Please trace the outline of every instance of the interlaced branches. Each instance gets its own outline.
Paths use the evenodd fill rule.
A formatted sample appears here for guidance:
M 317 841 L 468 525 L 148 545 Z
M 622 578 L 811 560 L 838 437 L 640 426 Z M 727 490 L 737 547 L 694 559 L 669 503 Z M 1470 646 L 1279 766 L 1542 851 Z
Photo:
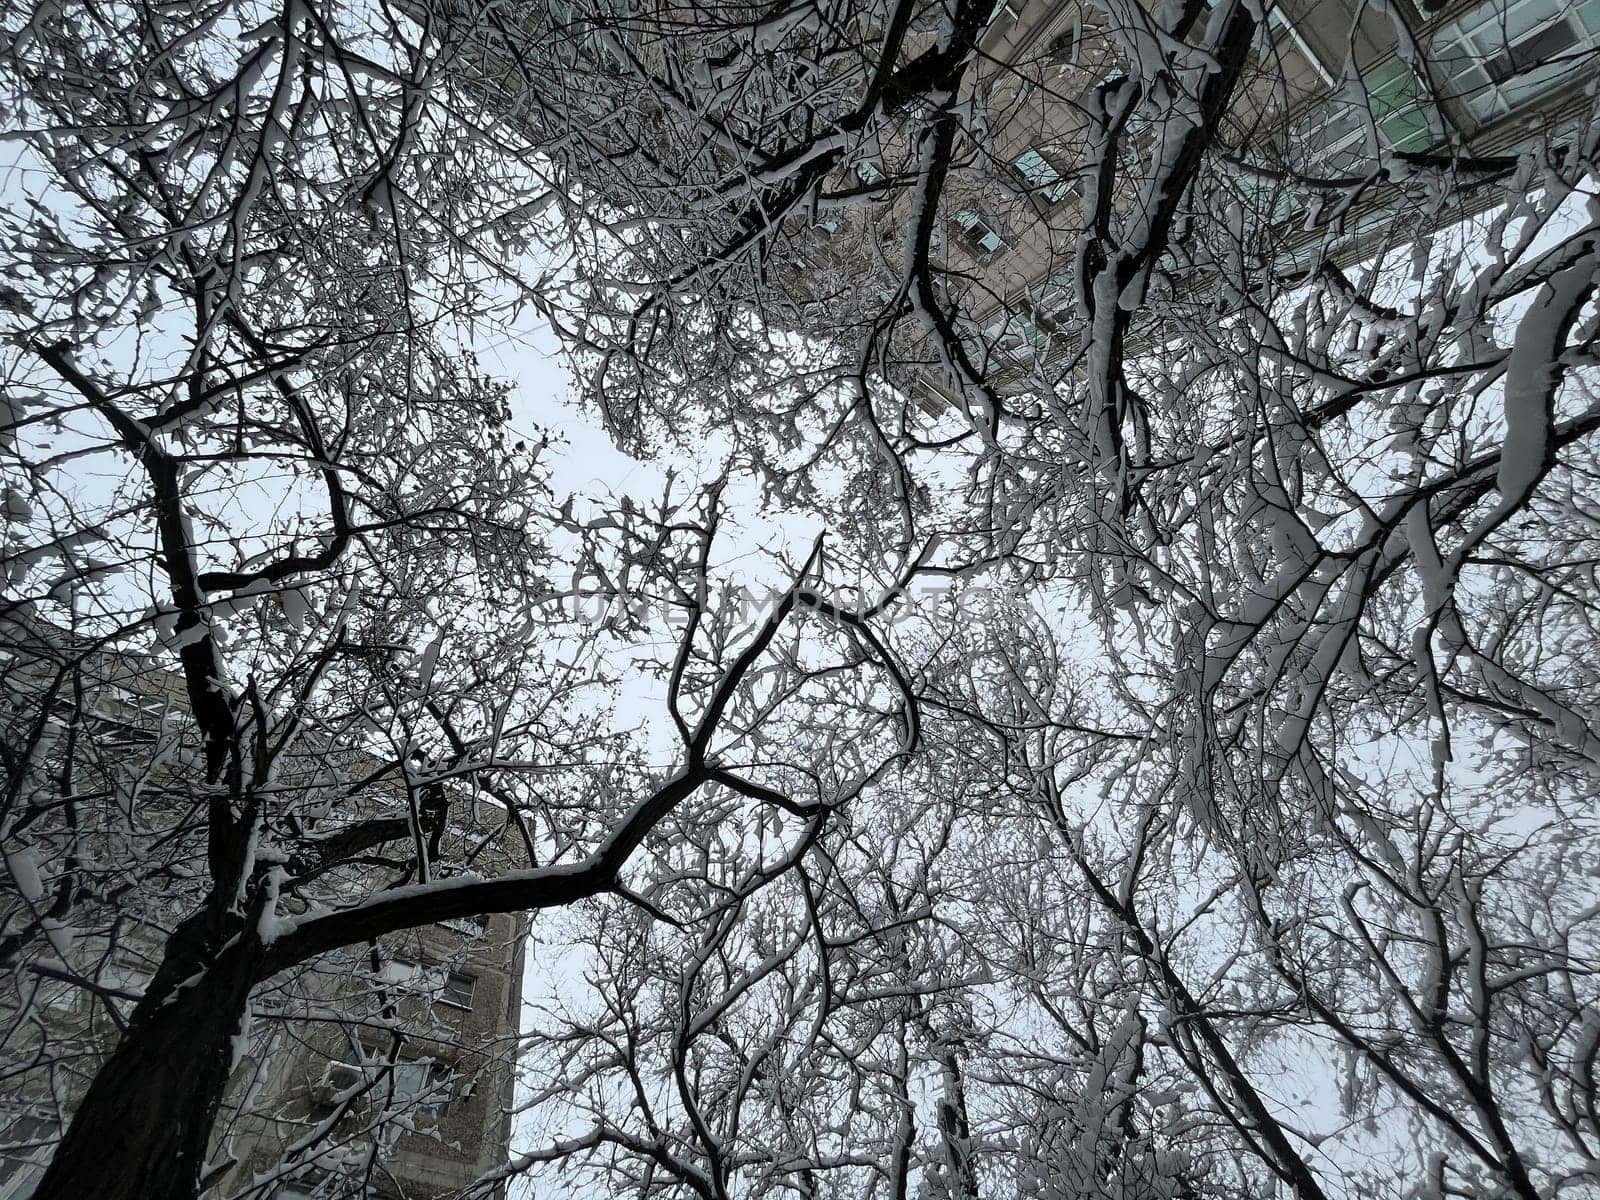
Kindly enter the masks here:
M 1103 4 L 1084 8 L 945 5 L 567 8 L 519 26 L 454 16 L 486 100 L 526 110 L 571 239 L 563 327 L 617 437 L 638 448 L 710 431 L 729 440 L 774 493 L 821 511 L 863 558 L 948 571 L 957 595 L 991 597 L 992 638 L 967 638 L 971 607 L 917 615 L 926 756 L 939 762 L 931 809 L 962 800 L 946 861 L 970 865 L 983 822 L 1011 813 L 1001 845 L 1031 847 L 1038 864 L 987 888 L 1055 897 L 1057 942 L 1078 944 L 1059 988 L 1025 988 L 1066 1058 L 1029 1153 L 1088 1153 L 1097 1187 L 1261 1190 L 1268 1174 L 1300 1196 L 1335 1195 L 1379 1177 L 1359 1165 L 1357 1112 L 1402 1112 L 1417 1145 L 1413 1175 L 1441 1193 L 1553 1195 L 1583 1179 L 1593 1132 L 1573 1123 L 1592 1045 L 1578 1015 L 1594 964 L 1569 931 L 1591 919 L 1577 899 L 1527 943 L 1543 965 L 1506 968 L 1509 992 L 1560 976 L 1570 997 L 1530 1035 L 1490 969 L 1464 987 L 1468 961 L 1516 957 L 1487 916 L 1499 886 L 1563 896 L 1582 859 L 1571 839 L 1594 787 L 1593 563 L 1594 123 L 1564 59 L 1521 87 L 1521 134 L 1476 92 L 1451 25 L 1401 6 L 1360 6 L 1313 21 L 1287 7 Z M 1331 1045 L 1369 1082 L 1345 1094 L 1351 1124 L 1296 1120 L 1267 1078 Z M 976 1101 L 967 1054 L 987 1063 L 1016 1032 L 1012 1017 L 957 1053 L 979 1161 L 1005 1162 L 1015 1099 Z M 1531 76 L 1514 29 L 1481 5 L 1459 16 L 1505 56 L 1478 70 Z M 1119 1070 L 1134 1100 L 1081 1108 Z M 1296 1082 L 1313 1108 L 1329 1099 L 1309 1068 Z M 930 1090 L 941 1050 L 922 1042 L 922 1086 Z M 886 1055 L 879 1086 L 916 1091 Z M 1118 1148 L 1060 1131 L 1121 1129 Z M 1555 1065 L 1550 1087 L 1521 1070 L 1524 1059 Z M 1095 998 L 1080 1027 L 1058 998 Z M 1543 1035 L 1563 1049 L 1497 1055 Z M 827 1190 L 798 1166 L 783 1186 Z M 934 738 L 927 712 L 966 731 Z M 1022 1057 L 988 1073 L 1013 1087 Z M 842 1190 L 903 1187 L 869 1175 Z M 1080 1176 L 1034 1163 L 1031 1180 Z
M 378 1157 L 329 1154 L 439 1083 L 368 1030 L 346 1039 L 359 1072 L 268 1170 L 241 1186 L 214 1119 L 232 1113 L 251 994 L 313 995 L 319 973 L 350 971 L 392 1031 L 383 955 L 411 931 L 488 914 L 530 913 L 580 969 L 548 972 L 525 1043 L 520 1158 L 485 1169 L 479 1191 L 566 1169 L 607 1193 L 904 1197 L 1564 1196 L 1592 1186 L 1597 1148 L 1593 817 L 1600 720 L 1596 651 L 1596 130 L 1576 54 L 1533 65 L 1533 46 L 1593 36 L 1571 13 L 1492 21 L 1495 0 L 1438 16 L 1392 2 L 1318 12 L 1248 2 L 998 6 L 982 2 L 333 6 L 44 7 L 6 15 L 0 65 L 24 203 L 5 219 L 6 788 L 0 838 L 17 897 L 2 910 L 10 1079 L 64 1134 L 42 1196 L 259 1193 L 314 1163 L 330 1189 L 367 1187 Z M 545 484 L 544 447 L 510 433 L 508 395 L 463 349 L 507 299 L 536 306 L 570 346 L 586 400 L 635 454 L 715 447 L 721 467 L 662 496 L 559 501 Z M 748 542 L 755 507 L 826 530 L 800 554 Z M 122 1029 L 103 1066 L 98 1034 L 40 1014 L 64 987 Z M 148 958 L 147 985 L 117 975 L 119 947 Z M 759 606 L 738 590 L 763 573 L 779 580 Z

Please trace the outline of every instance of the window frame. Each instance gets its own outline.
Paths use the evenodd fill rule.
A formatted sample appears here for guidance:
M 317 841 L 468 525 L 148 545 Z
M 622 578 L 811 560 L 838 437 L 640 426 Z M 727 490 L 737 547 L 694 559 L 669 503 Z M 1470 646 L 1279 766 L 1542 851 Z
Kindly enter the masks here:
M 1013 174 L 1020 178 L 1030 199 L 1043 208 L 1052 208 L 1068 199 L 1072 193 L 1072 183 L 1049 157 L 1035 146 L 1030 146 L 1011 159 L 1009 164 Z M 1024 159 L 1036 160 L 1024 167 Z
M 1570 82 L 1572 74 L 1581 67 L 1583 50 L 1600 50 L 1600 5 L 1539 0 L 1487 0 L 1461 11 L 1433 30 L 1428 39 L 1428 51 L 1440 68 L 1444 89 L 1466 109 L 1480 126 L 1488 126 L 1538 102 L 1540 97 Z M 1533 61 L 1518 67 L 1517 50 L 1545 36 L 1558 26 L 1564 26 L 1573 39 L 1560 61 Z M 1491 71 L 1490 64 L 1503 59 L 1510 69 L 1503 76 Z M 1515 35 L 1510 33 L 1531 10 L 1537 14 Z
M 959 231 L 959 239 L 964 248 L 978 261 L 987 263 L 994 260 L 1010 248 L 1009 243 L 996 227 L 996 223 L 975 210 L 963 208 L 957 211 L 954 221 Z M 987 238 L 993 238 L 996 244 L 993 248 L 986 245 Z M 976 232 L 981 229 L 982 235 Z
M 471 1011 L 475 1004 L 478 976 L 469 972 L 458 970 L 448 970 L 443 973 L 443 984 L 438 997 L 440 1003 L 465 1011 Z M 457 997 L 457 993 L 452 990 L 452 986 L 463 979 L 466 983 L 464 1002 Z
M 438 1122 L 448 1113 L 454 1100 L 454 1077 L 456 1073 L 452 1065 L 427 1056 L 413 1057 L 398 1057 L 389 1065 L 390 1073 L 388 1099 L 390 1106 L 409 1106 L 429 1114 Z M 413 1068 L 420 1071 L 420 1078 L 415 1087 L 401 1088 L 401 1069 L 405 1067 L 410 1078 Z M 437 1089 L 437 1094 L 431 1099 L 424 1098 Z

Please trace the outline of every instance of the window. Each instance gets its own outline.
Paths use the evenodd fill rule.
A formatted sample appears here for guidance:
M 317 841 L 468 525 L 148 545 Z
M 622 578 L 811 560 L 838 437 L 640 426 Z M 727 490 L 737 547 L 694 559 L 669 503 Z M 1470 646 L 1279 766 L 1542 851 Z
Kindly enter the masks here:
M 440 1118 L 448 1111 L 451 1095 L 451 1070 L 445 1065 L 430 1059 L 399 1059 L 393 1065 L 391 1079 L 393 1105 L 416 1105 Z
M 95 699 L 93 706 L 96 715 L 121 723 L 141 720 L 141 724 L 159 723 L 166 709 L 165 699 L 158 695 L 145 695 L 117 685 L 107 685 Z
M 1432 104 L 1410 67 L 1403 60 L 1391 60 L 1366 70 L 1362 76 L 1366 97 L 1334 96 L 1308 110 L 1294 134 L 1307 156 L 1306 168 L 1313 173 L 1357 172 L 1369 158 L 1369 116 L 1383 144 L 1395 150 L 1415 152 L 1428 149 L 1436 140 L 1437 117 Z
M 426 972 L 422 965 L 410 959 L 397 956 L 383 963 L 378 975 L 382 982 L 406 990 L 413 991 L 422 990 L 426 983 Z
M 1068 23 L 1050 36 L 1046 50 L 1048 61 L 1055 65 L 1066 67 L 1077 67 L 1079 60 L 1079 52 L 1082 39 L 1082 29 L 1081 18 L 1075 13 L 1066 18 Z
M 996 313 L 984 328 L 985 337 L 991 349 L 990 358 L 1016 364 L 1027 363 L 1049 347 L 1049 335 L 1037 326 L 1029 313 L 1013 308 L 1008 308 Z
M 1388 145 L 1398 151 L 1425 151 L 1435 140 L 1429 105 L 1417 79 L 1408 64 L 1396 59 L 1368 71 L 1364 78 L 1371 114 L 1381 136 Z
M 403 957 L 396 956 L 383 964 L 379 972 L 379 978 L 383 984 L 407 993 L 424 995 L 459 1008 L 471 1008 L 476 979 L 474 975 L 437 966 L 426 965 Z
M 474 976 L 465 973 L 452 971 L 446 977 L 440 998 L 442 1002 L 459 1008 L 468 1009 L 472 1007 L 476 980 Z
M 1034 352 L 1049 349 L 1049 335 L 1039 328 L 1029 314 L 1013 311 L 1010 316 L 1005 331 L 1008 341 L 1012 343 L 1009 353 L 1015 359 L 1027 359 L 1033 357 Z
M 361 1098 L 367 1102 L 400 1106 L 415 1105 L 441 1116 L 449 1106 L 451 1071 L 449 1067 L 427 1058 L 402 1058 L 395 1061 L 386 1081 L 381 1074 L 388 1068 L 384 1061 L 370 1062 L 360 1065 L 341 1062 L 329 1062 L 313 1094 L 315 1100 L 325 1111 L 345 1098 L 364 1081 L 373 1085 Z
M 1297 139 L 1306 156 L 1306 169 L 1315 174 L 1354 171 L 1366 156 L 1366 127 L 1356 105 L 1334 99 L 1327 103 L 1315 105 L 1302 125 L 1295 131 Z
M 1242 171 L 1231 180 L 1236 191 L 1248 202 L 1253 212 L 1267 212 L 1268 220 L 1275 224 L 1289 221 L 1304 211 L 1304 207 L 1300 200 L 1278 183 L 1265 177 Z
M 1584 0 L 1574 5 L 1563 0 L 1486 0 L 1439 30 L 1430 46 L 1445 75 L 1445 85 L 1459 96 L 1479 121 L 1490 121 L 1507 114 L 1555 86 L 1600 43 L 1600 0 Z
M 30 1116 L 19 1116 L 6 1125 L 0 1133 L 0 1200 L 24 1200 L 32 1194 L 44 1172 L 56 1130 L 54 1123 L 48 1119 Z
M 1035 309 L 1041 313 L 1054 317 L 1076 301 L 1071 272 L 1062 271 L 1051 275 L 1031 288 L 1029 294 Z
M 398 1103 L 409 1101 L 422 1095 L 427 1091 L 433 1066 L 431 1062 L 416 1060 L 398 1060 L 393 1066 L 391 1082 L 394 1100 Z
M 1070 192 L 1070 186 L 1053 165 L 1037 150 L 1030 148 L 1013 160 L 1012 166 L 1028 187 L 1031 195 L 1045 204 L 1054 204 L 1065 198 Z
M 1580 35 L 1574 28 L 1574 22 L 1562 20 L 1543 28 L 1488 60 L 1484 68 L 1495 83 L 1502 83 L 1517 75 L 1540 66 L 1579 45 Z
M 1303 35 L 1295 23 L 1286 16 L 1281 4 L 1276 3 L 1266 14 L 1265 22 L 1269 38 L 1275 43 L 1281 40 L 1287 40 L 1298 55 L 1303 58 L 1325 85 L 1331 87 L 1336 85 L 1335 77 L 1324 57 Z M 1207 8 L 1214 8 L 1217 0 L 1207 0 Z
M 971 251 L 981 259 L 991 258 L 1005 248 L 1005 242 L 997 232 L 982 218 L 975 212 L 963 208 L 957 213 L 956 221 L 962 232 L 962 239 Z

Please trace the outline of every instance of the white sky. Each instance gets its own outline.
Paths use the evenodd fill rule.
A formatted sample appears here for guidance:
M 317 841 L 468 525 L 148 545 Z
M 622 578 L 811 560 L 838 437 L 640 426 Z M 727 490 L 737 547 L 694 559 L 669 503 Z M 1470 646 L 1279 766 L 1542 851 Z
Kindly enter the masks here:
M 566 445 L 551 444 L 550 453 L 542 460 L 551 470 L 551 486 L 558 496 L 568 493 L 587 495 L 608 491 L 642 500 L 659 496 L 666 476 L 660 467 L 627 456 L 615 448 L 593 411 L 585 411 L 576 400 L 573 373 L 560 355 L 554 333 L 530 308 L 524 308 L 522 321 L 506 335 L 474 346 L 488 373 L 512 383 L 513 423 L 523 435 L 537 427 L 560 435 Z
M 666 480 L 662 466 L 634 459 L 615 449 L 594 412 L 578 403 L 573 373 L 558 351 L 555 337 L 530 305 L 514 328 L 501 336 L 481 338 L 473 347 L 487 372 L 512 384 L 513 424 L 522 435 L 546 429 L 554 438 L 543 460 L 558 499 L 570 493 L 587 498 L 631 496 L 642 504 L 659 498 Z M 751 582 L 771 582 L 771 558 L 756 550 L 800 543 L 816 533 L 816 522 L 791 514 L 762 513 L 756 490 L 747 483 L 730 488 L 728 507 L 739 516 L 715 557 L 728 573 L 739 574 L 738 563 L 750 562 Z M 625 724 L 637 719 L 649 740 L 654 758 L 670 758 L 673 749 L 670 739 L 661 740 L 666 728 L 658 685 L 637 675 L 623 713 Z M 524 985 L 524 997 L 548 994 L 552 984 L 552 967 L 562 959 L 558 952 L 543 953 L 531 945 Z M 0 159 L 0 204 L 16 205 L 22 192 L 21 147 L 13 142 Z M 686 479 L 703 478 L 718 467 L 716 445 L 707 444 L 704 462 L 675 464 Z M 1571 231 L 1561 222 L 1553 222 L 1534 252 Z M 1314 1095 L 1323 1080 L 1284 1078 L 1283 1086 L 1299 1083 Z M 569 961 L 555 973 L 579 981 L 579 965 Z M 1472 259 L 1482 255 L 1483 247 L 1462 247 Z M 688 498 L 688 486 L 680 485 L 681 494 Z M 1302 1102 L 1309 1106 L 1316 1102 L 1309 1096 Z

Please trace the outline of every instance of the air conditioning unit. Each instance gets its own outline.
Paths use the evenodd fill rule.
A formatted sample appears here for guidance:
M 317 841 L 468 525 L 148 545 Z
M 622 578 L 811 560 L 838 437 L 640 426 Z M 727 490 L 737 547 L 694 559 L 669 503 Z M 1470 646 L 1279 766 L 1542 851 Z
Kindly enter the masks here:
M 447 918 L 438 922 L 441 926 L 472 938 L 483 936 L 488 930 L 488 916 L 483 916 L 459 918 Z
M 315 1101 L 320 1104 L 336 1104 L 343 1095 L 362 1081 L 363 1074 L 360 1068 L 354 1065 L 340 1062 L 333 1062 L 328 1064 L 314 1092 Z

